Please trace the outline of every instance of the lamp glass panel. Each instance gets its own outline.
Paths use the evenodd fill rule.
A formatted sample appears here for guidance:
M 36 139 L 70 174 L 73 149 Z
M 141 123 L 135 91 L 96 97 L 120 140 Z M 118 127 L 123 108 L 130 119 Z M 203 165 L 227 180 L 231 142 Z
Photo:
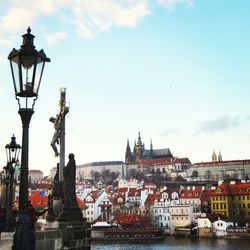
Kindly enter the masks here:
M 14 85 L 15 93 L 20 92 L 21 88 L 20 90 L 20 86 L 19 81 L 20 83 L 19 74 L 19 69 L 18 60 L 11 60 L 10 63 L 11 61 L 11 66 L 13 81 Z
M 23 56 L 21 60 L 21 64 L 22 76 L 23 84 L 22 88 L 23 92 L 30 93 L 34 92 L 33 91 L 33 80 L 34 68 L 34 64 L 35 62 L 34 57 L 25 57 Z
M 43 70 L 45 62 L 40 60 L 38 60 L 37 59 L 37 64 L 36 69 L 34 83 L 34 92 L 38 94 L 39 89 L 41 81 Z M 39 57 L 37 58 L 39 59 Z

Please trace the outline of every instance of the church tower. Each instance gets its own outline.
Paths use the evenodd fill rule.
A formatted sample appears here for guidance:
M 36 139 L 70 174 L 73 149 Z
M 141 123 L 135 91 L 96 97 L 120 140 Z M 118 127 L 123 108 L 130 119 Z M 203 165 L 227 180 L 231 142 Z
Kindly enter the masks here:
M 213 150 L 212 159 L 213 162 L 216 162 L 217 160 L 217 156 L 215 152 L 215 150 Z
M 151 138 L 150 147 L 150 157 L 153 157 L 153 147 L 152 140 Z
M 141 159 L 143 155 L 144 147 L 144 145 L 141 140 L 140 131 L 138 134 L 138 138 L 137 142 L 134 147 L 134 150 L 135 160 Z
M 127 145 L 125 155 L 125 163 L 128 163 L 133 161 L 131 151 L 131 149 L 129 144 L 129 140 L 127 140 Z
M 219 162 L 223 161 L 222 158 L 221 152 L 219 150 L 218 159 Z

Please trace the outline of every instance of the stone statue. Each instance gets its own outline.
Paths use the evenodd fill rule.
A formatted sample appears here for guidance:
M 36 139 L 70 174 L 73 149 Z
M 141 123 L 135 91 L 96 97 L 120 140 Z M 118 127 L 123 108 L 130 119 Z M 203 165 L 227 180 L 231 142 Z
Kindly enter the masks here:
M 59 154 L 56 144 L 59 144 L 60 140 L 60 136 L 61 120 L 61 115 L 59 114 L 58 113 L 56 118 L 52 117 L 50 117 L 49 121 L 53 123 L 54 123 L 55 132 L 54 133 L 51 143 L 51 145 L 55 153 L 55 156 L 58 157 L 59 155 Z
M 76 166 L 74 156 L 74 154 L 69 154 L 69 161 L 67 165 L 68 166 L 65 166 L 63 170 L 64 182 L 64 204 L 66 208 L 69 208 L 78 206 L 76 198 L 75 182 L 76 178 Z
M 48 212 L 46 218 L 46 220 L 52 222 L 50 221 L 54 221 L 55 217 L 54 219 L 53 204 L 53 197 L 52 190 L 52 186 L 51 184 L 48 188 Z

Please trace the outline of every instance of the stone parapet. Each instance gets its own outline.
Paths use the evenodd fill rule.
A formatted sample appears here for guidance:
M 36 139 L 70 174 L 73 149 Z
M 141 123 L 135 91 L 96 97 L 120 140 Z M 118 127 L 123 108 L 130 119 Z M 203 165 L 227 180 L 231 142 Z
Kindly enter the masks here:
M 57 229 L 58 230 L 53 229 L 53 230 L 36 231 L 36 250 L 46 250 L 50 249 L 57 250 L 62 249 L 62 231 Z

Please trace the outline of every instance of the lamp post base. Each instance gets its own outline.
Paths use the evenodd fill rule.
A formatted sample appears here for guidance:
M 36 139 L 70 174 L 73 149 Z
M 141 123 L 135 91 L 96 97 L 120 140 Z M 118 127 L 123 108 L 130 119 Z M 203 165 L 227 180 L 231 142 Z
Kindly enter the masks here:
M 28 213 L 20 213 L 18 217 L 18 219 L 15 232 L 13 236 L 13 243 L 12 250 L 34 250 L 35 248 L 36 233 L 35 230 L 34 223 L 30 221 L 30 217 Z

